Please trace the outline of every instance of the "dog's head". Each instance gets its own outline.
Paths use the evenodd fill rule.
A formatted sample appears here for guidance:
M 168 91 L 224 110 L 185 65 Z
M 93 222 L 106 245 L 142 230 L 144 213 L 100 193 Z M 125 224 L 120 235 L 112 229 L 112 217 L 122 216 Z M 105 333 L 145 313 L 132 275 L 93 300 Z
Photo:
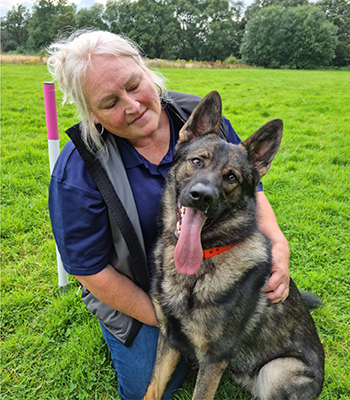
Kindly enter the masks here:
M 221 98 L 217 92 L 211 92 L 198 105 L 181 131 L 174 159 L 174 174 L 176 185 L 176 193 L 178 206 L 177 215 L 177 226 L 174 233 L 179 237 L 175 252 L 175 260 L 178 265 L 183 264 L 192 268 L 177 267 L 180 272 L 191 274 L 197 271 L 202 244 L 209 235 L 207 231 L 222 227 L 229 218 L 231 222 L 233 214 L 237 219 L 242 214 L 250 220 L 255 219 L 255 194 L 260 178 L 266 174 L 279 148 L 282 136 L 283 122 L 279 119 L 270 121 L 239 145 L 233 145 L 220 138 L 219 131 L 221 119 Z M 183 250 L 190 247 L 194 249 L 193 253 Z M 254 214 L 247 217 L 247 211 Z
M 222 108 L 221 98 L 218 92 L 214 91 L 206 96 L 197 106 L 192 113 L 189 119 L 180 132 L 180 136 L 178 144 L 177 151 L 180 151 L 182 146 L 190 143 L 194 140 L 206 137 L 215 138 L 219 138 L 219 132 Z M 242 144 L 247 151 L 253 167 L 255 171 L 259 173 L 259 178 L 263 177 L 268 171 L 281 143 L 283 127 L 283 122 L 278 118 L 267 123 L 246 140 Z

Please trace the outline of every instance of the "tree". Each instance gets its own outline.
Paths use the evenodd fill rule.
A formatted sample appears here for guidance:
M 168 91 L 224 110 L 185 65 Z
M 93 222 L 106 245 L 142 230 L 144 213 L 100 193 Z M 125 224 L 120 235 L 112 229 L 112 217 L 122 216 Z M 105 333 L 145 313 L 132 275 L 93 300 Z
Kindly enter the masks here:
M 131 10 L 131 0 L 122 0 L 116 1 L 112 0 L 108 0 L 106 4 L 105 11 L 103 15 L 103 19 L 107 22 L 110 31 L 117 34 L 120 34 L 129 36 L 130 31 L 134 28 L 134 22 L 135 18 Z
M 242 9 L 243 11 L 242 3 L 232 3 L 227 0 L 205 0 L 206 7 L 203 14 L 203 18 L 205 22 L 204 26 L 205 38 L 200 56 L 202 60 L 211 61 L 220 60 L 224 60 L 231 55 L 239 56 L 239 49 L 241 40 L 243 33 L 242 25 L 240 20 Z
M 49 44 L 52 40 L 50 33 L 51 28 L 52 24 L 52 17 L 54 13 L 55 6 L 52 0 L 38 0 L 33 7 L 33 12 L 31 20 L 28 27 L 29 35 L 29 42 L 30 46 L 33 50 L 37 50 L 44 46 Z
M 308 0 L 255 0 L 251 5 L 247 7 L 245 14 L 245 16 L 248 20 L 252 18 L 255 12 L 259 11 L 264 8 L 266 8 L 272 6 L 280 6 L 286 8 L 296 7 L 302 5 L 308 5 Z
M 15 50 L 21 47 L 24 49 L 27 43 L 28 37 L 28 23 L 30 16 L 29 11 L 22 5 L 16 5 L 18 6 L 13 6 L 11 10 L 7 12 L 6 16 L 2 20 L 2 34 L 1 36 L 2 50 L 5 51 Z
M 324 13 L 315 6 L 306 6 L 290 8 L 285 18 L 289 24 L 286 31 L 286 42 L 290 44 L 289 48 L 290 56 L 288 62 L 289 64 L 298 68 L 310 68 L 327 65 L 332 61 L 335 55 L 335 49 L 337 44 L 336 27 L 327 21 Z
M 180 31 L 179 24 L 174 15 L 174 8 L 170 1 L 164 0 L 140 0 L 131 4 L 131 10 L 134 20 L 133 27 L 130 32 L 129 37 L 138 43 L 144 51 L 147 57 L 153 58 L 176 59 L 179 52 L 179 48 L 180 38 L 179 33 Z
M 245 22 L 242 21 L 243 4 L 242 0 L 235 2 L 228 0 L 140 0 L 136 1 L 126 0 L 113 1 L 108 0 L 103 18 L 112 32 L 126 35 L 131 39 L 138 43 L 148 57 L 153 58 L 207 60 L 223 60 L 232 54 L 238 56 L 241 39 L 243 35 Z
M 284 31 L 282 27 L 283 23 L 281 22 L 284 14 L 284 9 L 279 6 L 270 6 L 259 11 L 246 23 L 246 30 L 242 41 L 241 52 L 243 61 L 249 64 L 254 64 L 265 67 L 278 68 L 286 63 L 283 47 L 284 37 Z
M 311 68 L 323 65 L 328 65 L 334 57 L 337 42 L 336 33 L 336 27 L 327 20 L 325 14 L 318 7 L 311 5 L 286 8 L 279 6 L 272 6 L 259 10 L 247 23 L 241 49 L 243 60 L 248 63 L 266 67 L 278 68 L 285 66 L 297 68 Z
M 174 16 L 179 25 L 179 33 L 180 37 L 178 58 L 190 60 L 200 60 L 201 49 L 203 48 L 204 38 L 204 6 L 200 0 L 169 0 L 174 9 Z
M 75 19 L 76 11 L 76 5 L 73 3 L 69 5 L 68 0 L 59 0 L 54 10 L 54 14 L 52 17 L 52 25 L 50 31 L 51 38 L 54 40 L 61 34 L 66 32 L 66 31 L 70 32 L 76 28 L 76 23 Z
M 105 7 L 101 4 L 97 3 L 89 9 L 83 8 L 79 10 L 75 17 L 75 21 L 78 28 L 84 28 L 95 27 L 101 30 L 108 30 L 108 24 L 103 20 L 105 12 Z
M 33 7 L 33 13 L 28 25 L 29 39 L 29 43 L 31 48 L 36 51 L 43 49 L 56 39 L 59 34 L 72 30 L 76 27 L 75 18 L 76 6 L 72 4 L 68 4 L 67 0 L 59 0 L 56 5 L 53 0 L 38 0 Z
M 350 0 L 322 0 L 315 4 L 322 9 L 325 13 L 328 21 L 332 22 L 338 29 L 337 35 L 338 39 L 338 44 L 335 51 L 335 58 L 332 64 L 338 66 L 346 66 L 350 65 Z

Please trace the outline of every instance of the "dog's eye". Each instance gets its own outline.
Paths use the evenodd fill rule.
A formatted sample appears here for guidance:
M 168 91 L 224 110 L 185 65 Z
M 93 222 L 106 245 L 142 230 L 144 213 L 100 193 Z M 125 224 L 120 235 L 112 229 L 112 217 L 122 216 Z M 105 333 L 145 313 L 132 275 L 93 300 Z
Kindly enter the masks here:
M 235 174 L 231 173 L 229 174 L 228 174 L 226 178 L 227 178 L 228 181 L 232 183 L 237 181 L 237 176 Z
M 190 160 L 191 164 L 195 167 L 200 167 L 202 165 L 202 161 L 198 158 L 194 158 Z

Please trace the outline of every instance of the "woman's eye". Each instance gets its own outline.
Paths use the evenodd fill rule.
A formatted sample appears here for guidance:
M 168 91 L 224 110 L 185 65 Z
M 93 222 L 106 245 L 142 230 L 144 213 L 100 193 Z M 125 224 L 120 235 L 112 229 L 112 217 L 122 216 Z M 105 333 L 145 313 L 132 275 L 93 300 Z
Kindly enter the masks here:
M 131 90 L 131 91 L 136 90 L 139 86 L 139 84 L 135 85 L 134 85 Z
M 116 101 L 113 102 L 106 107 L 108 109 L 110 109 L 114 107 L 116 103 Z
M 195 167 L 200 167 L 202 165 L 202 161 L 198 158 L 194 158 L 190 160 L 191 164 Z
M 133 91 L 138 89 L 140 84 L 140 82 L 138 82 L 138 83 L 131 86 L 128 90 L 129 91 Z

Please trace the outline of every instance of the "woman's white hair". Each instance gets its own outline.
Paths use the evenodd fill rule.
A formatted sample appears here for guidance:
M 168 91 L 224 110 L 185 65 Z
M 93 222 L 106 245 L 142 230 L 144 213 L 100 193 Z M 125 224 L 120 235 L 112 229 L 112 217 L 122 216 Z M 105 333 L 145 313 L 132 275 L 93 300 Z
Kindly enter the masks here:
M 147 68 L 141 56 L 137 45 L 127 38 L 106 31 L 80 30 L 75 32 L 67 38 L 56 42 L 50 45 L 48 49 L 49 56 L 47 66 L 53 78 L 58 84 L 63 93 L 63 104 L 68 100 L 77 104 L 82 119 L 81 124 L 82 137 L 85 143 L 90 150 L 94 147 L 106 151 L 104 142 L 92 119 L 92 115 L 83 93 L 82 83 L 88 68 L 92 63 L 92 56 L 99 55 L 130 56 L 142 68 L 150 74 L 155 84 L 160 88 L 162 93 L 165 94 L 165 78 L 159 73 L 151 70 Z

